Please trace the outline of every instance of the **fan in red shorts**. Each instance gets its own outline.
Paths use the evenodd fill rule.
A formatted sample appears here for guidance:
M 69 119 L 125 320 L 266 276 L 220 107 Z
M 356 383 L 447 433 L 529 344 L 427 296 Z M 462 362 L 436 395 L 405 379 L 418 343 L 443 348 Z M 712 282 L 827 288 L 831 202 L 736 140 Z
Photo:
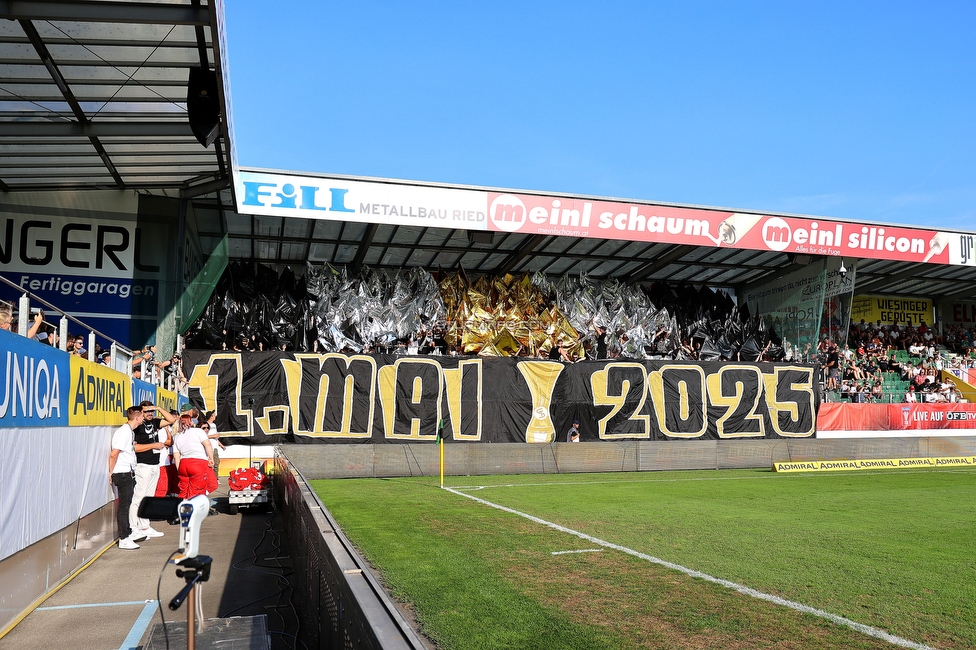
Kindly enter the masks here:
M 216 476 L 213 470 L 213 450 L 207 435 L 201 428 L 194 426 L 191 416 L 185 413 L 179 419 L 179 431 L 174 437 L 173 448 L 174 460 L 177 467 L 179 483 L 179 496 L 184 499 L 189 499 L 199 495 L 206 495 L 216 490 L 218 486 Z

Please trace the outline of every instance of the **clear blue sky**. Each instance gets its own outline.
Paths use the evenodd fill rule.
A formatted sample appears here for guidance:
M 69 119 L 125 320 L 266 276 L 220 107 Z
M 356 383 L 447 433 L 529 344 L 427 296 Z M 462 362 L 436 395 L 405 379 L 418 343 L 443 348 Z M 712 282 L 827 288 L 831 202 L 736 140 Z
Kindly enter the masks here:
M 356 2 L 227 0 L 227 14 L 233 109 L 240 164 L 249 166 L 589 194 L 976 230 L 976 2 L 589 2 Z

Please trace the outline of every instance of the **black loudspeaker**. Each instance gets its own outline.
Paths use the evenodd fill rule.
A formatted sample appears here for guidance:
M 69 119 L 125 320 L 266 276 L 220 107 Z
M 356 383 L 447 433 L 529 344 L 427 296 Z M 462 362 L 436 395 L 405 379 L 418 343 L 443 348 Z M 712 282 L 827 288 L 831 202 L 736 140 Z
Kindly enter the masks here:
M 219 134 L 220 114 L 220 105 L 217 72 L 200 67 L 190 67 L 187 91 L 187 113 L 191 130 L 198 141 L 205 147 L 209 147 Z

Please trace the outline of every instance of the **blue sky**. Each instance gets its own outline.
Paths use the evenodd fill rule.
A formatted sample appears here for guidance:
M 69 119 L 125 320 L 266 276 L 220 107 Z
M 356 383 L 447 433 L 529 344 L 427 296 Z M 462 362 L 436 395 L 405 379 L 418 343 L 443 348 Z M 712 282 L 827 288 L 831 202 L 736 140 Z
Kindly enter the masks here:
M 234 121 L 241 165 L 288 170 L 385 177 L 610 196 L 976 230 L 976 2 L 832 2 L 802 3 L 750 2 L 456 3 L 365 1 L 347 3 L 229 0 L 226 5 Z

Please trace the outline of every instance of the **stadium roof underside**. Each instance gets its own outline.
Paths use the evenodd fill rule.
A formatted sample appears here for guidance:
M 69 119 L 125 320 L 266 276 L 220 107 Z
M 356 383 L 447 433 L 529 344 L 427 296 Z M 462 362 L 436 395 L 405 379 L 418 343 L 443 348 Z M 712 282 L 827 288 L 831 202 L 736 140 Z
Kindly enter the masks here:
M 805 260 L 777 252 L 688 245 L 514 233 L 474 234 L 466 230 L 237 214 L 230 188 L 233 139 L 228 97 L 222 96 L 222 133 L 208 149 L 191 134 L 186 107 L 189 67 L 215 67 L 223 94 L 221 4 L 216 0 L 188 0 L 141 2 L 94 0 L 0 0 L 0 47 L 0 192 L 99 189 L 127 189 L 192 200 L 204 248 L 228 234 L 230 258 L 294 265 L 330 263 L 339 266 L 397 269 L 412 267 L 448 270 L 463 268 L 470 276 L 543 272 L 555 276 L 584 273 L 595 278 L 616 278 L 629 283 L 684 283 L 732 289 L 754 286 L 801 267 Z M 962 298 L 976 297 L 976 267 L 863 259 L 856 264 L 856 292 Z
M 199 66 L 221 70 L 216 6 L 196 0 L 179 2 L 112 2 L 81 0 L 0 0 L 0 47 L 0 191 L 31 190 L 130 189 L 171 196 L 201 196 L 229 186 L 230 168 L 227 124 L 209 149 L 200 144 L 190 130 L 186 105 L 189 68 Z
M 271 216 L 253 216 L 226 212 L 231 259 L 252 259 L 269 264 L 301 265 L 307 262 L 355 268 L 363 266 L 393 270 L 414 267 L 447 271 L 462 268 L 471 276 L 544 272 L 556 276 L 584 273 L 594 278 L 615 278 L 627 283 L 685 283 L 732 290 L 753 287 L 801 268 L 816 256 L 796 257 L 784 253 L 701 246 L 495 232 L 490 242 L 481 241 L 468 230 L 317 220 Z M 969 267 L 870 259 L 859 259 L 856 264 L 856 293 L 962 298 L 976 297 L 976 268 Z M 220 233 L 215 229 L 200 235 L 215 237 Z M 847 258 L 849 268 L 855 258 Z

